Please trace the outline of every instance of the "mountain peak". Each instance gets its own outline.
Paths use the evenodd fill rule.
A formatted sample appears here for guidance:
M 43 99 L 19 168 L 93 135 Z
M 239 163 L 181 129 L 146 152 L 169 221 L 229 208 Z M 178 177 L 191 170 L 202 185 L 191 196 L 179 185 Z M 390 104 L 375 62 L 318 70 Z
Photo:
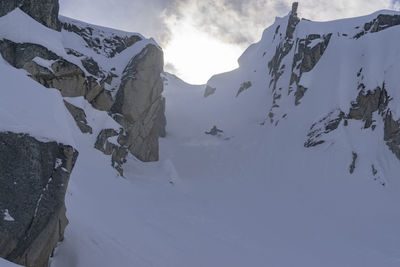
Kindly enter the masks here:
M 295 16 L 297 16 L 297 12 L 299 3 L 297 2 L 293 2 L 292 5 L 292 9 L 291 14 Z

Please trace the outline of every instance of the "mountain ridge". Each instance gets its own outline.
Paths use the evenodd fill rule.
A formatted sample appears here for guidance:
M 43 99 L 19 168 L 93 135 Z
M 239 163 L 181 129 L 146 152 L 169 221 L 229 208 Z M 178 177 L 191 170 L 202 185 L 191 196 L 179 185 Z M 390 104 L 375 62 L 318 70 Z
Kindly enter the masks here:
M 56 248 L 54 242 L 44 249 L 35 246 L 34 257 L 39 250 L 47 252 L 37 258 L 24 256 L 15 260 L 22 248 L 1 256 L 23 265 L 38 267 L 46 266 L 51 251 L 54 256 L 50 261 L 52 267 L 121 266 L 232 266 L 284 266 L 335 267 L 340 266 L 397 267 L 399 259 L 400 190 L 398 149 L 400 145 L 400 96 L 398 88 L 400 66 L 398 12 L 375 13 L 366 17 L 319 23 L 298 19 L 295 4 L 291 12 L 264 31 L 261 41 L 249 47 L 240 58 L 240 67 L 233 71 L 213 76 L 206 85 L 190 85 L 173 75 L 161 72 L 160 48 L 152 41 L 103 28 L 60 17 L 61 32 L 50 30 L 37 33 L 37 41 L 42 35 L 58 42 L 33 44 L 12 32 L 8 32 L 14 14 L 40 29 L 44 27 L 19 10 L 0 18 L 0 50 L 7 61 L 0 61 L 0 69 L 9 85 L 2 88 L 6 98 L 0 98 L 0 127 L 0 145 L 18 151 L 28 146 L 32 161 L 21 156 L 14 161 L 5 155 L 0 158 L 0 170 L 17 165 L 29 171 L 39 160 L 38 153 L 48 155 L 41 177 L 35 175 L 34 200 L 28 204 L 46 213 L 47 196 L 55 186 L 64 190 L 54 198 L 66 200 L 58 211 L 61 216 L 54 218 L 62 227 L 49 236 L 61 241 Z M 3 239 L 6 228 L 23 222 L 20 212 L 0 196 L 0 248 L 4 241 L 8 252 L 24 241 Z M 159 140 L 157 162 L 144 162 L 128 149 L 131 140 L 146 152 L 164 128 L 167 134 Z M 0 181 L 6 181 L 7 195 L 15 195 L 28 185 L 28 174 L 9 173 L 6 178 L 0 172 Z M 67 143 L 80 154 L 71 173 L 73 157 L 61 143 Z M 224 131 L 216 136 L 203 134 L 214 125 Z M 18 89 L 30 97 L 18 106 Z M 69 177 L 67 189 L 65 180 L 51 179 L 47 173 Z M 146 115 L 130 126 L 143 109 Z M 131 94 L 141 88 L 148 88 L 136 97 Z M 65 213 L 70 223 L 64 234 Z M 29 214 L 36 214 L 36 209 L 27 209 Z M 32 217 L 36 223 L 45 217 Z M 151 143 L 142 147 L 140 140 Z M 144 155 L 155 160 L 154 154 Z M 150 132 L 149 140 L 142 137 Z M 40 149 L 48 145 L 54 149 Z M 124 101 L 131 98 L 139 102 Z

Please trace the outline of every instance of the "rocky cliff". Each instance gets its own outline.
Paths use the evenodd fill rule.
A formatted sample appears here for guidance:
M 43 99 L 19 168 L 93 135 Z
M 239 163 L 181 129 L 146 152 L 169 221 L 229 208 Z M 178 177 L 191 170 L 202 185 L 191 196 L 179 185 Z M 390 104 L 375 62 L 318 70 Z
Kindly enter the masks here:
M 239 60 L 240 68 L 230 73 L 214 76 L 207 84 L 205 95 L 211 94 L 209 88 L 213 88 L 213 98 L 226 89 L 227 85 L 236 88 L 232 94 L 239 98 L 244 95 L 253 94 L 259 90 L 263 91 L 261 99 L 267 102 L 262 105 L 269 111 L 260 124 L 269 127 L 268 125 L 279 128 L 281 124 L 287 125 L 292 117 L 307 124 L 307 129 L 302 132 L 305 147 L 309 149 L 323 149 L 342 140 L 349 140 L 348 156 L 351 173 L 362 163 L 368 168 L 369 175 L 376 179 L 385 167 L 378 163 L 382 161 L 377 153 L 365 152 L 362 146 L 354 145 L 367 136 L 374 136 L 375 142 L 381 142 L 400 161 L 400 122 L 398 88 L 399 81 L 396 73 L 400 68 L 397 59 L 398 49 L 396 45 L 400 20 L 399 12 L 381 11 L 363 17 L 327 22 L 315 22 L 298 18 L 297 13 L 298 4 L 294 2 L 291 12 L 285 17 L 276 19 L 275 23 L 264 31 L 262 40 L 248 48 Z M 303 128 L 298 125 L 293 127 L 299 130 Z M 361 129 L 353 130 L 361 125 Z
M 131 153 L 142 161 L 158 161 L 158 137 L 165 134 L 165 122 L 163 113 L 165 102 L 161 95 L 163 88 L 163 84 L 160 75 L 163 70 L 163 54 L 161 49 L 154 41 L 146 39 L 138 34 L 128 33 L 100 27 L 61 17 L 60 24 L 62 28 L 61 35 L 65 42 L 48 47 L 43 41 L 31 42 L 23 42 L 6 37 L 0 40 L 0 52 L 4 59 L 16 68 L 22 68 L 29 72 L 31 77 L 46 87 L 59 89 L 64 97 L 77 97 L 82 96 L 96 109 L 108 112 L 110 116 L 120 124 L 120 129 L 113 129 L 118 137 L 118 145 L 113 146 L 111 153 L 113 166 L 123 175 L 122 165 L 127 154 Z M 47 31 L 48 37 L 57 41 L 59 34 L 45 29 L 40 30 Z M 56 7 L 42 10 L 51 13 Z M 18 10 L 14 10 L 17 16 L 22 16 Z M 95 133 L 101 138 L 105 136 L 101 133 Z M 34 39 L 40 39 L 39 35 Z M 32 2 L 32 6 L 37 6 Z M 72 108 L 70 103 L 69 110 Z
M 0 139 L 0 185 L 1 189 L 0 200 L 0 213 L 3 217 L 0 221 L 0 256 L 8 260 L 25 266 L 44 267 L 48 266 L 49 257 L 58 242 L 63 240 L 65 227 L 68 223 L 64 201 L 69 178 L 78 155 L 78 152 L 71 147 L 53 142 L 41 142 L 25 134 L 19 134 L 8 132 L 0 132 Z
M 0 2 L 0 47 L 2 75 L 12 75 L 4 79 L 2 112 L 0 118 L 0 256 L 15 263 L 31 267 L 48 267 L 49 258 L 58 242 L 63 240 L 65 227 L 68 223 L 64 201 L 69 179 L 80 149 L 67 132 L 78 132 L 92 140 L 91 146 L 108 156 L 111 166 L 123 177 L 123 166 L 130 154 L 143 161 L 158 161 L 158 138 L 165 135 L 165 100 L 162 96 L 163 86 L 160 75 L 163 70 L 163 51 L 152 39 L 146 39 L 141 34 L 124 32 L 96 26 L 58 16 L 58 1 L 15 0 Z M 18 96 L 24 98 L 15 106 L 28 119 L 22 120 L 7 102 L 18 102 Z M 20 83 L 21 73 L 27 74 L 31 80 Z M 56 102 L 46 101 L 41 97 L 48 96 Z M 3 59 L 14 68 L 15 73 L 4 63 Z M 55 95 L 54 88 L 60 92 Z M 86 104 L 91 107 L 83 108 Z

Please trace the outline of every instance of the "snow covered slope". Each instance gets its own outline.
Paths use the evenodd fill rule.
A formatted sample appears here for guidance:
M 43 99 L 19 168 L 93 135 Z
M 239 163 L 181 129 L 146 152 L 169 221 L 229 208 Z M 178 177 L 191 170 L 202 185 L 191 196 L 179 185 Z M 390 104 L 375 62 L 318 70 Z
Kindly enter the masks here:
M 68 145 L 74 146 L 74 142 L 72 137 L 70 128 L 74 123 L 68 112 L 63 104 L 61 95 L 58 90 L 52 89 L 50 91 L 28 77 L 26 72 L 16 70 L 0 57 L 0 71 L 3 85 L 1 91 L 4 97 L 0 98 L 0 131 L 9 131 L 17 133 L 26 133 L 42 141 L 56 141 Z
M 355 170 L 361 172 L 367 177 L 371 177 L 383 186 L 392 179 L 390 169 L 383 155 L 390 151 L 400 160 L 400 111 L 399 78 L 397 74 L 400 69 L 399 58 L 398 39 L 400 20 L 400 13 L 389 11 L 381 11 L 364 17 L 327 22 L 313 22 L 306 20 L 298 20 L 295 9 L 288 16 L 276 19 L 275 23 L 265 31 L 260 42 L 249 47 L 239 60 L 240 68 L 230 73 L 215 76 L 208 83 L 208 87 L 217 89 L 210 97 L 210 101 L 222 101 L 229 102 L 232 98 L 239 106 L 234 109 L 246 109 L 255 114 L 265 118 L 258 118 L 258 122 L 269 130 L 274 127 L 283 132 L 285 127 L 292 128 L 290 140 L 296 137 L 302 138 L 301 144 L 313 151 L 324 150 L 332 146 L 339 146 L 342 141 L 346 148 L 343 152 L 343 156 L 349 159 L 349 166 L 354 156 L 356 165 Z M 341 168 L 348 169 L 348 165 Z
M 192 86 L 169 74 L 164 74 L 168 136 L 160 141 L 160 162 L 143 163 L 131 156 L 124 166 L 125 179 L 119 177 L 104 154 L 92 147 L 100 129 L 115 127 L 114 121 L 103 111 L 96 110 L 82 97 L 67 97 L 63 99 L 84 110 L 94 134 L 83 134 L 75 124 L 71 126 L 70 133 L 80 154 L 72 175 L 67 194 L 67 213 L 70 223 L 66 229 L 65 240 L 56 248 L 51 267 L 121 266 L 192 267 L 215 266 L 241 267 L 245 266 L 372 267 L 397 267 L 400 263 L 400 178 L 400 163 L 396 154 L 399 92 L 396 72 L 400 70 L 396 37 L 400 32 L 394 12 L 384 11 L 365 17 L 322 23 L 298 20 L 294 13 L 279 19 L 264 32 L 262 40 L 248 49 L 240 59 L 240 68 L 232 72 L 215 76 L 204 86 Z M 225 132 L 219 137 L 204 134 L 213 124 Z M 206 86 L 216 89 L 214 93 L 204 98 Z
M 1 258 L 0 259 L 0 266 L 5 267 L 18 267 L 19 265 L 14 264 L 5 260 Z
M 67 198 L 68 214 L 71 222 L 66 231 L 65 241 L 57 248 L 52 267 L 83 266 L 202 266 L 333 266 L 398 266 L 400 257 L 398 250 L 400 243 L 399 233 L 400 211 L 398 206 L 400 185 L 397 174 L 400 170 L 398 160 L 374 134 L 360 134 L 360 126 L 349 128 L 350 134 L 361 136 L 359 140 L 337 138 L 334 145 L 325 145 L 311 149 L 304 147 L 304 138 L 309 128 L 301 114 L 291 116 L 277 127 L 269 124 L 260 125 L 264 118 L 266 91 L 264 87 L 252 88 L 235 98 L 236 92 L 230 87 L 218 88 L 215 94 L 207 98 L 203 97 L 204 86 L 191 86 L 171 75 L 165 74 L 167 104 L 168 136 L 160 142 L 160 161 L 156 163 L 144 163 L 131 159 L 127 162 L 126 179 L 114 178 L 111 169 L 103 168 L 104 156 L 88 147 L 84 149 L 84 142 L 81 138 L 81 163 L 77 162 Z M 351 161 L 351 145 L 365 148 L 366 152 L 359 155 L 369 155 L 372 146 L 380 151 L 381 166 L 385 166 L 385 186 L 374 180 L 372 175 L 357 164 L 354 173 L 350 175 L 348 167 Z M 225 131 L 222 136 L 216 138 L 203 133 L 214 124 Z

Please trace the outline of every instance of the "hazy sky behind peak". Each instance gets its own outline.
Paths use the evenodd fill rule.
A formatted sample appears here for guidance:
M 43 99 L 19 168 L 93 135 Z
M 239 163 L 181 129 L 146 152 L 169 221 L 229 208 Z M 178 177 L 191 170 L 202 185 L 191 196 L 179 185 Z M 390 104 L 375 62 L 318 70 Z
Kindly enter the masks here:
M 65 16 L 108 27 L 134 32 L 139 32 L 147 37 L 153 37 L 163 47 L 165 56 L 166 70 L 175 73 L 185 80 L 192 83 L 205 83 L 211 75 L 233 69 L 237 66 L 237 59 L 250 44 L 259 40 L 264 29 L 274 22 L 275 16 L 284 16 L 290 11 L 292 0 L 286 0 L 125 0 L 60 0 L 60 13 Z M 322 21 L 363 15 L 382 9 L 400 9 L 400 0 L 386 0 L 302 0 L 299 5 L 299 16 L 309 19 Z

